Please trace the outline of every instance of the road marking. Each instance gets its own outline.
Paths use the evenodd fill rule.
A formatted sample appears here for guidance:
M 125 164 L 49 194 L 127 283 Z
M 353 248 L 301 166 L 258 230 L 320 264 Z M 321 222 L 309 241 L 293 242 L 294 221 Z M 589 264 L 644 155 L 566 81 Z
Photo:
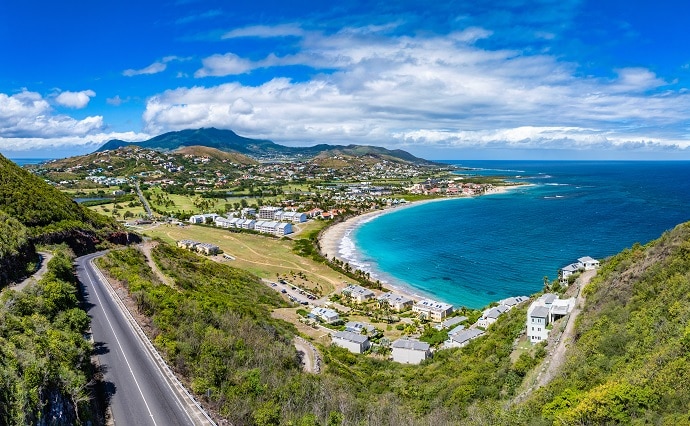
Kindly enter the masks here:
M 91 277 L 90 271 L 86 267 L 86 275 L 90 282 L 98 300 L 104 315 L 109 325 L 123 356 L 137 387 L 152 420 L 154 425 L 157 425 L 154 418 L 149 406 L 137 380 L 130 364 L 122 347 L 118 337 L 110 320 L 104 308 L 101 300 L 93 281 Z

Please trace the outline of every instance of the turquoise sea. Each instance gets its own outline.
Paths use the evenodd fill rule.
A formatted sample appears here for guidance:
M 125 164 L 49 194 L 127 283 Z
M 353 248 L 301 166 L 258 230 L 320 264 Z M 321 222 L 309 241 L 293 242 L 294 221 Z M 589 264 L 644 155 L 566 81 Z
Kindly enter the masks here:
M 544 276 L 555 279 L 558 269 L 586 255 L 601 259 L 614 254 L 638 242 L 643 244 L 657 238 L 665 231 L 690 219 L 690 162 L 595 162 L 511 161 L 458 161 L 450 163 L 473 169 L 461 173 L 505 176 L 508 180 L 533 184 L 507 193 L 421 204 L 383 215 L 359 226 L 341 246 L 341 254 L 356 266 L 370 271 L 372 275 L 392 285 L 403 286 L 415 293 L 451 303 L 456 306 L 482 307 L 493 301 L 515 295 L 529 295 L 541 290 Z

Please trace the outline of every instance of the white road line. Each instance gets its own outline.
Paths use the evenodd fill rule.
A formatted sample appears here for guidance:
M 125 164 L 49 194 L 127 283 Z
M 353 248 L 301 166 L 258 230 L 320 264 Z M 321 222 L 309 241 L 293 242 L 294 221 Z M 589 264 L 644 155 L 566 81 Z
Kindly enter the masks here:
M 146 400 L 129 362 L 122 347 L 118 337 L 108 316 L 106 312 L 103 308 L 103 304 L 99 296 L 96 288 L 88 270 L 86 270 L 86 274 L 93 288 L 100 305 L 101 305 L 104 315 L 109 325 L 123 356 L 137 387 L 152 420 L 154 425 L 157 425 L 155 421 L 154 417 Z
M 131 329 L 137 338 L 138 342 L 142 345 L 144 350 L 148 353 L 151 360 L 156 366 L 168 388 L 175 399 L 176 404 L 184 412 L 191 424 L 197 424 L 188 409 L 188 405 L 179 398 L 186 395 L 196 408 L 198 408 L 198 412 L 193 413 L 195 417 L 203 422 L 203 418 L 199 419 L 199 413 L 212 425 L 216 426 L 216 424 L 194 399 L 169 368 L 156 349 L 136 322 L 122 302 L 115 293 L 114 290 L 102 273 L 93 263 L 93 258 L 88 262 L 95 272 L 98 280 L 102 283 L 105 281 L 104 287 L 124 316 L 130 329 Z M 173 389 L 173 386 L 179 390 Z

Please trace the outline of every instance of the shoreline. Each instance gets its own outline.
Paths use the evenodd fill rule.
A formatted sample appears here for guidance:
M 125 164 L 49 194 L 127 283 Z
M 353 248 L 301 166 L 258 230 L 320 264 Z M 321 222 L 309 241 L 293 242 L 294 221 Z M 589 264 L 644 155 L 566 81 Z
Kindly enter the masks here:
M 435 202 L 503 194 L 518 188 L 532 186 L 532 184 L 519 184 L 496 187 L 490 191 L 483 194 L 471 197 L 465 196 L 447 197 L 416 201 L 409 202 L 401 206 L 392 207 L 388 207 L 381 210 L 370 211 L 350 218 L 342 222 L 330 226 L 325 229 L 319 238 L 319 243 L 321 254 L 330 260 L 334 258 L 344 262 L 349 262 L 350 260 L 343 257 L 341 253 L 340 247 L 344 239 L 359 227 L 365 223 L 375 219 L 380 216 L 408 208 Z M 388 282 L 382 282 L 382 287 L 395 293 L 403 295 L 417 301 L 426 297 L 415 293 L 412 286 L 401 281 L 399 286 Z

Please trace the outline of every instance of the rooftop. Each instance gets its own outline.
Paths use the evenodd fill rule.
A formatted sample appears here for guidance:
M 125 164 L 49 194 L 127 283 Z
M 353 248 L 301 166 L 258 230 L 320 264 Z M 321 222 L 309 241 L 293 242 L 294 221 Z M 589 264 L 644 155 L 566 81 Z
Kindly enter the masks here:
M 413 350 L 418 351 L 428 351 L 431 346 L 427 343 L 415 340 L 407 339 L 398 339 L 392 343 L 392 348 Z
M 352 332 L 346 331 L 341 331 L 337 333 L 333 336 L 334 340 L 335 338 L 349 341 L 361 344 L 368 341 L 368 337 L 364 335 Z

